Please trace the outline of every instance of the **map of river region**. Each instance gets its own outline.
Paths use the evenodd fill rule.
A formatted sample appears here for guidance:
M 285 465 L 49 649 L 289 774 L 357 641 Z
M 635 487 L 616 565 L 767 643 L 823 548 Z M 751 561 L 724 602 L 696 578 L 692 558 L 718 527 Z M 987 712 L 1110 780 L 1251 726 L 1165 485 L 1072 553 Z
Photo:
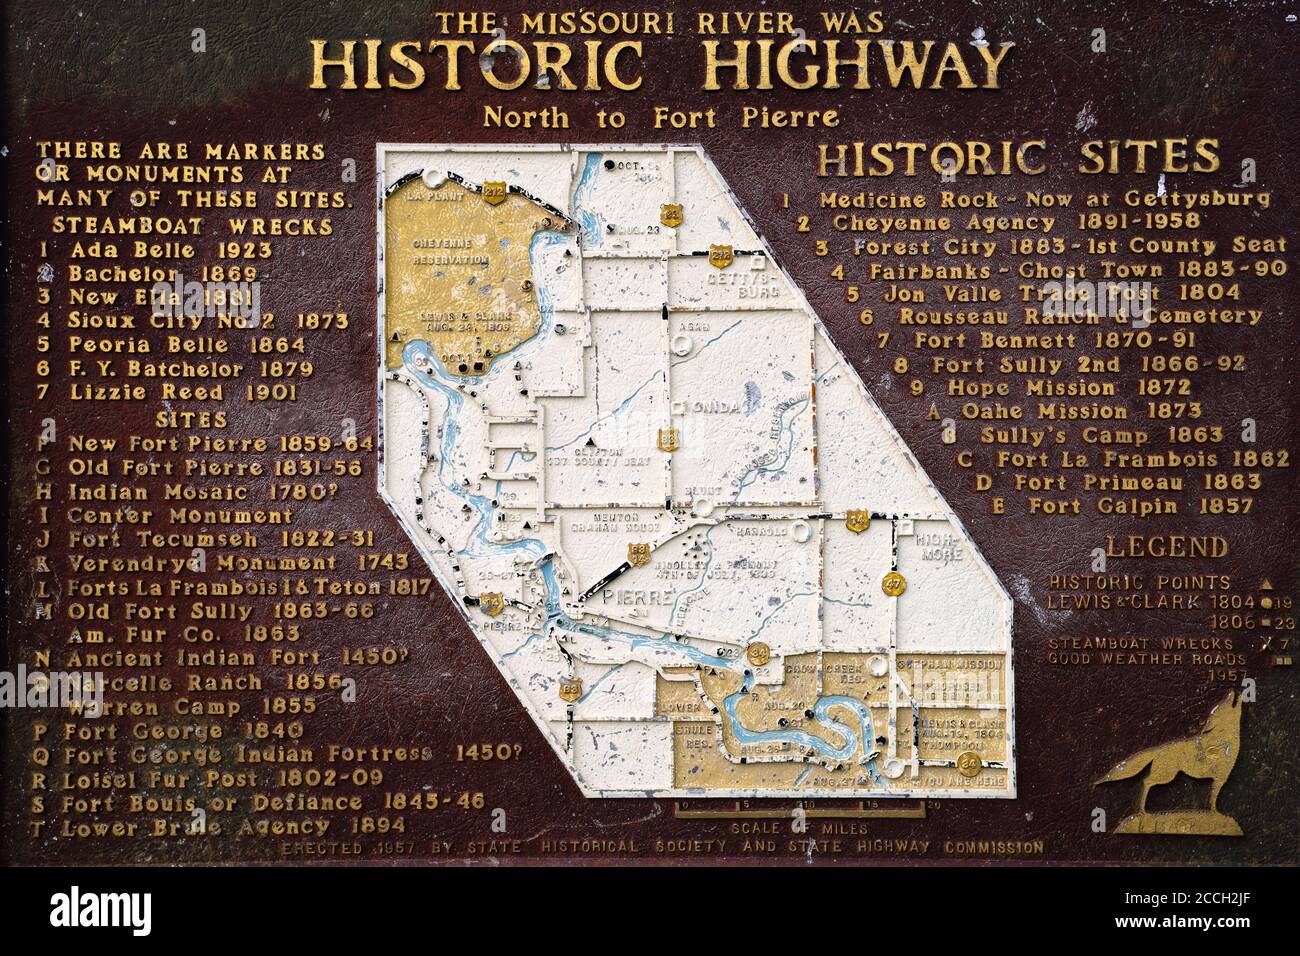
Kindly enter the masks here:
M 1014 797 L 1012 600 L 702 150 L 692 146 L 379 146 L 381 493 L 584 794 L 594 797 Z

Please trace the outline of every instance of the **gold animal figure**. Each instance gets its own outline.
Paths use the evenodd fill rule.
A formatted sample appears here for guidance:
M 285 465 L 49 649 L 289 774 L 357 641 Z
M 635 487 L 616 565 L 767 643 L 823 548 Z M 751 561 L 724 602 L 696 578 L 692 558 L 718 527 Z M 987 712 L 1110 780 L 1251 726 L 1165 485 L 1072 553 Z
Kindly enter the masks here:
M 1202 729 L 1196 736 L 1145 749 L 1124 759 L 1094 785 L 1131 778 L 1150 768 L 1144 780 L 1136 812 L 1121 823 L 1116 833 L 1176 833 L 1206 835 L 1240 835 L 1241 831 L 1234 820 L 1218 811 L 1216 799 L 1236 764 L 1240 748 L 1241 701 L 1231 691 L 1211 712 Z M 1197 779 L 1212 780 L 1208 812 L 1204 810 L 1149 814 L 1146 809 L 1147 798 L 1151 788 L 1172 782 L 1180 772 Z

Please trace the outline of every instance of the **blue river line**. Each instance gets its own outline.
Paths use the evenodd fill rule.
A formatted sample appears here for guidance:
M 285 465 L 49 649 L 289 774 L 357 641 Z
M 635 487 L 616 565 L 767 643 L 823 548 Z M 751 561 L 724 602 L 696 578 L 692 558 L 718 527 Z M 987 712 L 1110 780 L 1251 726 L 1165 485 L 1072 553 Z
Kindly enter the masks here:
M 600 174 L 602 167 L 603 154 L 593 153 L 587 155 L 583 170 L 573 193 L 572 205 L 575 216 L 582 229 L 583 246 L 593 248 L 600 246 L 603 240 L 600 216 L 584 207 L 590 196 L 596 176 Z

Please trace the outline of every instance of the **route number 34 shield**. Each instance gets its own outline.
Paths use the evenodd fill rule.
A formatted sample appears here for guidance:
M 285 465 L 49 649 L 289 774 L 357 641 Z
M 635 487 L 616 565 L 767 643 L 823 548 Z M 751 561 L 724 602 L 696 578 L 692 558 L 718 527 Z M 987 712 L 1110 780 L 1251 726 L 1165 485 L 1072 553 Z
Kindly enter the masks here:
M 850 510 L 846 512 L 845 523 L 848 530 L 856 534 L 860 534 L 870 526 L 870 512 L 865 510 Z

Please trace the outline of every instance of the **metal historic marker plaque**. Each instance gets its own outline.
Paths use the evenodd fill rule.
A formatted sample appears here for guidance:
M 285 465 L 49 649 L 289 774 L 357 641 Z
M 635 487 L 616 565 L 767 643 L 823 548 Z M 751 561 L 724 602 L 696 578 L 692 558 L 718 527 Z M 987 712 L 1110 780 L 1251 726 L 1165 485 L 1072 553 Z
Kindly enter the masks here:
M 0 679 L 0 844 L 6 864 L 402 863 L 617 864 L 1294 864 L 1298 843 L 1296 724 L 1297 342 L 1295 126 L 1300 122 L 1296 16 L 1276 3 L 1019 3 L 522 5 L 511 0 L 440 11 L 424 4 L 76 5 L 6 2 L 7 635 Z

